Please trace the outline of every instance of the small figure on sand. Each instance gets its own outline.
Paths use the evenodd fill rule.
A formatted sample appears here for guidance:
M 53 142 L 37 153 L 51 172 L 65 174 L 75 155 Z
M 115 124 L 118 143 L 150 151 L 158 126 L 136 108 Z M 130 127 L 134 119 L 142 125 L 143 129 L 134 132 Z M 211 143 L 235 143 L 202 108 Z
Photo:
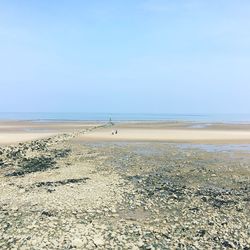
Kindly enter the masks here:
M 112 135 L 117 135 L 118 134 L 118 130 L 114 130 L 116 131 L 112 130 Z

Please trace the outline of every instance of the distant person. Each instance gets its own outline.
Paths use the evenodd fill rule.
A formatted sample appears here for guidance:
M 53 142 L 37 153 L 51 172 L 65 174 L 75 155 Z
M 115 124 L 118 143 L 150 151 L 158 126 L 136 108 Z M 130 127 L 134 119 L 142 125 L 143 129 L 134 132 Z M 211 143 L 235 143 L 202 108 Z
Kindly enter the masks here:
M 112 121 L 111 116 L 109 119 L 109 125 L 113 126 L 114 124 Z
M 115 133 L 113 129 L 112 131 L 112 135 L 116 134 Z
M 115 134 L 118 134 L 118 131 L 116 129 Z

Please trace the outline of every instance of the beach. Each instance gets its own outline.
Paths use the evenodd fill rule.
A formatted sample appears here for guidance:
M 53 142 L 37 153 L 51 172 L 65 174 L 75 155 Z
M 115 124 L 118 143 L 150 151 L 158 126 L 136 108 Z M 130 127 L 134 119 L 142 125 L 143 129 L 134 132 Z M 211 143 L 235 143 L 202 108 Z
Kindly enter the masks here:
M 211 123 L 177 122 L 121 122 L 115 124 L 112 128 L 108 127 L 100 130 L 96 130 L 92 133 L 90 132 L 81 137 L 77 138 L 77 140 L 89 142 L 100 141 L 123 141 L 166 142 L 172 142 L 183 143 L 187 142 L 192 143 L 233 143 L 244 143 L 248 144 L 250 141 L 250 124 L 241 124 Z M 21 121 L 2 121 L 0 124 L 0 145 L 17 143 L 27 141 L 34 139 L 38 139 L 68 132 L 79 129 L 86 129 L 100 125 L 102 122 L 89 122 L 77 121 L 65 122 L 61 121 L 55 122 L 43 122 Z M 112 131 L 116 131 L 117 130 L 118 134 L 112 136 Z
M 77 122 L 69 122 L 55 121 L 50 122 L 28 121 L 0 121 L 0 145 L 16 144 L 21 142 L 44 138 L 63 133 L 69 132 L 73 130 L 80 129 L 87 129 L 98 125 L 98 122 L 87 122 L 81 121 Z
M 96 131 L 83 136 L 78 140 L 89 141 L 128 141 L 155 142 L 172 142 L 183 143 L 187 142 L 202 143 L 250 143 L 250 124 L 211 124 L 175 122 L 175 123 L 170 122 L 166 123 L 162 122 L 145 122 L 141 123 L 131 122 L 129 123 L 116 124 L 112 129 L 108 128 Z M 112 131 L 117 131 L 117 135 L 112 135 Z
M 0 195 L 0 249 L 153 249 L 250 249 L 250 167 L 250 124 L 199 123 L 189 122 L 120 122 L 115 124 L 96 122 L 54 122 L 50 123 L 36 122 L 5 121 L 0 123 L 0 179 L 2 191 Z
M 45 0 L 41 1 L 0 1 L 0 92 L 0 250 L 227 250 L 231 249 L 250 250 L 250 28 L 250 1 L 147 0 L 129 1 L 54 1 Z

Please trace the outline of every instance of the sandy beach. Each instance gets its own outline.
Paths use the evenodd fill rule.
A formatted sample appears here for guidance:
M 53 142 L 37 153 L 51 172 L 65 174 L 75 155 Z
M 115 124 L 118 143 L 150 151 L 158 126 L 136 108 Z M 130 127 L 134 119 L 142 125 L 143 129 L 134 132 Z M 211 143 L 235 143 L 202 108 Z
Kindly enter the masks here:
M 5 250 L 12 249 L 80 249 L 124 249 L 128 250 L 185 249 L 250 249 L 250 196 L 250 175 L 249 126 L 247 125 L 177 123 L 122 123 L 111 126 L 111 124 L 79 123 L 55 123 L 5 122 L 0 125 L 0 143 L 9 144 L 0 146 L 0 184 L 3 190 L 0 194 L 0 248 Z M 216 146 L 213 150 L 186 143 L 184 148 L 182 142 L 200 143 L 209 142 L 211 147 Z M 218 142 L 228 145 L 222 151 Z M 236 142 L 246 143 L 242 147 L 238 147 Z M 110 134 L 117 129 L 118 135 Z M 235 147 L 230 148 L 232 142 Z M 18 144 L 22 140 L 26 142 Z
M 203 124 L 185 123 L 180 122 L 172 123 L 163 122 L 159 123 L 155 122 L 149 123 L 145 122 L 137 123 L 128 123 L 118 124 L 112 127 L 95 131 L 82 136 L 79 140 L 86 141 L 150 141 L 163 142 L 200 143 L 250 143 L 250 125 L 244 124 L 209 124 L 211 125 Z M 118 134 L 112 135 L 112 131 L 116 131 L 117 130 Z
M 4 145 L 15 144 L 22 142 L 38 139 L 44 138 L 55 135 L 58 133 L 53 133 L 39 132 L 35 133 L 27 132 L 18 133 L 17 131 L 16 133 L 10 132 L 6 132 L 4 133 L 0 133 L 0 145 Z
M 129 123 L 118 123 L 113 126 L 91 132 L 80 137 L 76 140 L 87 141 L 147 141 L 165 142 L 198 143 L 250 143 L 250 124 L 210 124 L 178 122 L 131 122 Z M 100 125 L 102 123 L 90 122 L 53 122 L 11 121 L 2 122 L 0 124 L 0 145 L 13 144 L 30 140 L 44 138 L 58 134 L 68 132 L 79 129 L 86 129 Z M 118 135 L 112 135 L 112 131 L 118 130 Z
M 54 135 L 68 132 L 73 131 L 79 129 L 87 129 L 98 125 L 101 123 L 87 122 L 59 122 L 61 121 L 55 122 L 48 122 L 26 121 L 0 121 L 0 145 L 16 144 L 22 142 L 49 137 Z
M 210 143 L 250 143 L 250 125 L 246 124 L 202 124 L 179 122 L 131 122 L 129 123 L 116 124 L 112 129 L 108 128 L 93 132 L 83 136 L 78 140 L 89 141 L 158 141 L 181 142 Z M 21 121 L 2 121 L 0 124 L 0 144 L 2 145 L 13 144 L 30 140 L 48 137 L 54 135 L 71 131 L 75 129 L 84 129 L 99 125 L 101 123 L 85 122 L 43 122 Z M 114 136 L 112 134 L 112 130 L 117 130 L 118 134 Z

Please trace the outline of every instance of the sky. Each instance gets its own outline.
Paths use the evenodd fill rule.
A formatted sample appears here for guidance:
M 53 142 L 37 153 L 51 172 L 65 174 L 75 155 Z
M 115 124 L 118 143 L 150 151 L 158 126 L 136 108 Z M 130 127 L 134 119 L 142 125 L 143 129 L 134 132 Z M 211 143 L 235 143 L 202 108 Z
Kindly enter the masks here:
M 85 0 L 0 0 L 0 112 L 107 112 L 132 113 L 250 113 L 250 0 L 244 0 L 93 0 L 89 1 Z

